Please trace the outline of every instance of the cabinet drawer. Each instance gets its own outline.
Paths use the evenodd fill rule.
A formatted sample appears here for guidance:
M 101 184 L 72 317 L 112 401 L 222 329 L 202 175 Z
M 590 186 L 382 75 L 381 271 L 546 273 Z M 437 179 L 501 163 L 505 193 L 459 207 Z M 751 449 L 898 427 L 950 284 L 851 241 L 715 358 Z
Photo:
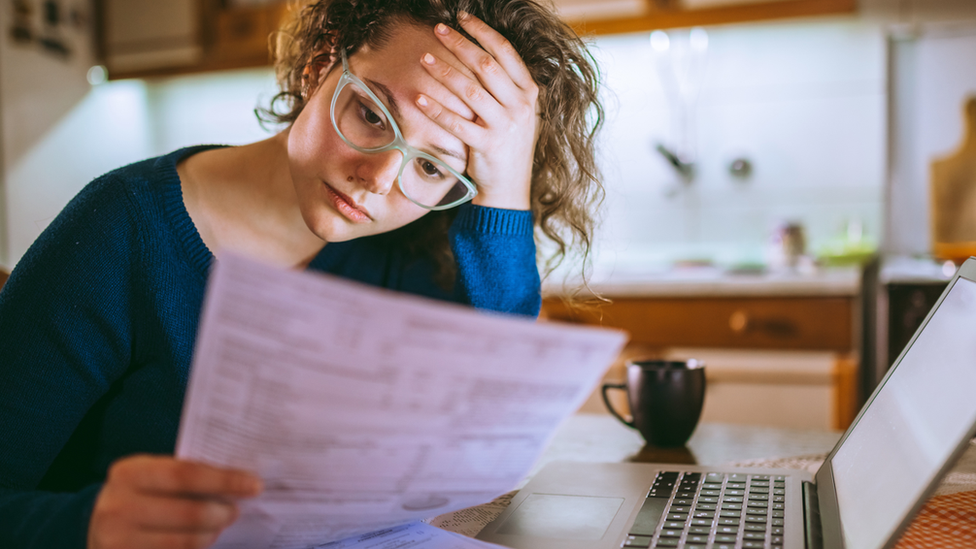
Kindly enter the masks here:
M 649 298 L 630 298 L 616 299 L 610 304 L 593 309 L 572 310 L 557 299 L 546 299 L 543 306 L 544 316 L 554 320 L 588 323 L 624 329 L 631 334 L 631 342 L 663 348 L 681 346 L 769 349 L 797 349 L 850 351 L 853 347 L 853 297 L 767 297 Z

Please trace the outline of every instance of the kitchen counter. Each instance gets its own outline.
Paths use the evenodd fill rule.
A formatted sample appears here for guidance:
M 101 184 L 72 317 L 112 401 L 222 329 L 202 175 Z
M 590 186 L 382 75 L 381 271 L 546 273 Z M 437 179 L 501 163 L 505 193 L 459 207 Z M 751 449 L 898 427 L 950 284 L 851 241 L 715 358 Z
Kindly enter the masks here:
M 849 267 L 819 268 L 806 272 L 778 272 L 736 273 L 713 267 L 677 268 L 666 270 L 642 270 L 636 269 L 611 271 L 596 269 L 589 283 L 591 292 L 610 298 L 619 297 L 733 297 L 764 296 L 768 297 L 787 296 L 856 296 L 859 292 L 861 279 L 859 267 Z M 565 284 L 547 282 L 543 287 L 544 296 L 557 296 L 578 284 L 578 278 Z

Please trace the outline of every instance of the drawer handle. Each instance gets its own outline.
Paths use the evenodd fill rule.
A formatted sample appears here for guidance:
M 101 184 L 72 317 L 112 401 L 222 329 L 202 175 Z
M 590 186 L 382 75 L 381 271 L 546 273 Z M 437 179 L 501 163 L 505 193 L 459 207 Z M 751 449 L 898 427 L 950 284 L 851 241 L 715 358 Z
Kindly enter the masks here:
M 737 334 L 743 334 L 749 329 L 750 319 L 749 314 L 742 310 L 738 310 L 733 312 L 729 319 L 729 326 L 732 331 Z

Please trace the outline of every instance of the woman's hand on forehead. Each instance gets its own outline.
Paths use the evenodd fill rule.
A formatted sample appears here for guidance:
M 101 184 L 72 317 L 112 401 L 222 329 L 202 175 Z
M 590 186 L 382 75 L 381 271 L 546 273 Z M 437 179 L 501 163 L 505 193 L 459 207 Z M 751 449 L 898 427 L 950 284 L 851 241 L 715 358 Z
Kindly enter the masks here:
M 469 148 L 467 174 L 478 186 L 479 193 L 473 202 L 485 206 L 514 209 L 528 209 L 533 160 L 539 127 L 538 88 L 522 59 L 511 44 L 499 33 L 473 15 L 460 14 L 461 27 L 480 43 L 480 47 L 455 30 L 440 24 L 435 27 L 435 37 L 468 69 L 464 72 L 453 66 L 453 60 L 440 59 L 432 53 L 425 53 L 420 61 L 428 72 L 475 113 L 475 120 L 470 120 L 429 96 L 419 95 L 416 100 L 418 107 L 437 124 L 463 141 Z

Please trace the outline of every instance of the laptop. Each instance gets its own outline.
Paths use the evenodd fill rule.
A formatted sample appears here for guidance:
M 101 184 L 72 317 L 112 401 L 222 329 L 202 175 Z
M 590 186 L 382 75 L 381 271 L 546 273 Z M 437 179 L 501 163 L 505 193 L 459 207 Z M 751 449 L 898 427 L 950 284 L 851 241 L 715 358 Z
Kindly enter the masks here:
M 878 549 L 892 547 L 927 498 L 976 433 L 976 257 L 964 262 L 924 322 L 815 475 L 795 470 L 745 469 L 658 464 L 620 463 L 603 464 L 556 462 L 545 466 L 514 498 L 508 508 L 479 534 L 479 539 L 518 549 L 603 549 L 665 547 L 716 549 L 782 548 L 787 549 Z

